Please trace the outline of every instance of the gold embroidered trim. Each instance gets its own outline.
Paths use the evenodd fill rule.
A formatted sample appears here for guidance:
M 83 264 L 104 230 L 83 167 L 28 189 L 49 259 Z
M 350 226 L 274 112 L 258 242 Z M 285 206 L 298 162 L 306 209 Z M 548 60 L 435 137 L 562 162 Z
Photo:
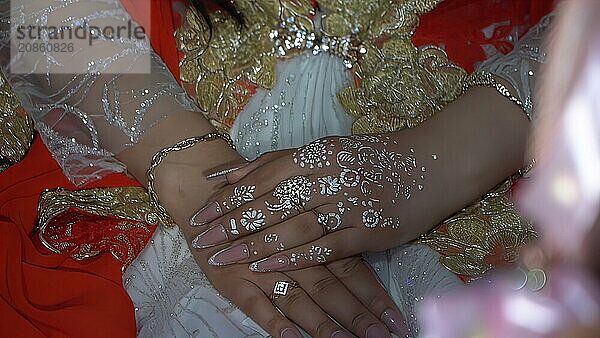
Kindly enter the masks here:
M 444 255 L 439 260 L 445 267 L 456 274 L 474 277 L 479 277 L 494 267 L 490 259 L 492 255 L 502 252 L 504 262 L 515 262 L 518 257 L 518 251 L 524 245 L 538 237 L 530 222 L 524 220 L 519 214 L 515 205 L 511 199 L 511 189 L 515 181 L 522 176 L 516 174 L 488 193 L 478 202 L 445 221 L 432 232 L 416 242 L 425 244 Z
M 18 162 L 23 158 L 30 147 L 33 140 L 34 131 L 32 121 L 25 113 L 22 108 L 18 99 L 3 74 L 0 74 L 0 173 L 12 165 Z
M 39 237 L 44 246 L 54 252 L 61 254 L 66 247 L 75 246 L 79 249 L 71 256 L 75 259 L 80 260 L 95 256 L 100 252 L 86 245 L 75 244 L 68 242 L 53 245 L 51 238 L 46 238 L 49 231 L 48 226 L 54 218 L 72 208 L 99 216 L 117 217 L 123 219 L 116 228 L 126 231 L 141 227 L 141 223 L 158 226 L 160 218 L 150 202 L 150 198 L 145 189 L 141 187 L 119 187 L 115 188 L 102 188 L 74 191 L 70 191 L 63 189 L 49 190 L 42 193 L 38 206 L 38 220 L 37 229 Z M 140 240 L 120 233 L 116 238 L 107 238 L 99 239 L 98 243 L 105 241 L 116 241 L 115 246 L 121 248 L 125 247 L 128 254 L 124 257 L 113 250 L 110 253 L 126 265 L 135 258 L 132 240 Z M 144 226 L 144 233 L 151 233 L 150 229 Z
M 315 35 L 312 17 L 315 13 L 310 0 L 237 0 L 236 5 L 245 16 L 247 25 L 241 29 L 230 16 L 220 11 L 211 13 L 213 28 L 212 37 L 204 20 L 194 9 L 188 10 L 183 24 L 176 32 L 178 48 L 186 54 L 180 65 L 181 80 L 187 83 L 186 90 L 217 127 L 225 129 L 232 126 L 236 118 L 253 94 L 256 87 L 270 90 L 276 82 L 276 62 L 278 57 L 292 57 L 308 49 L 285 49 L 285 53 L 278 53 L 277 41 L 294 45 L 294 34 L 303 34 L 297 30 Z M 385 88 L 385 80 L 394 79 L 389 83 L 398 84 L 404 79 L 407 86 L 419 85 L 432 101 L 440 101 L 436 95 L 444 97 L 440 89 L 453 81 L 443 79 L 461 71 L 447 62 L 442 66 L 430 58 L 438 54 L 446 54 L 433 48 L 420 54 L 409 39 L 419 22 L 419 16 L 435 8 L 442 0 L 397 0 L 393 1 L 369 0 L 327 0 L 318 2 L 325 13 L 323 20 L 323 39 L 335 39 L 344 50 L 340 52 L 349 68 L 356 62 L 359 67 L 354 67 L 357 77 L 363 79 L 367 89 L 359 93 L 346 92 L 341 97 L 350 113 L 360 119 L 364 114 L 369 121 L 378 121 L 379 127 L 391 122 L 394 126 L 401 125 L 394 116 L 399 109 L 390 110 L 391 103 L 384 100 L 382 94 L 392 92 L 394 102 L 416 100 L 416 108 L 405 114 L 421 114 L 420 109 L 426 100 L 416 94 L 404 98 L 392 89 Z M 425 64 L 433 74 L 429 77 L 416 65 Z M 369 125 L 363 118 L 354 129 L 360 131 L 362 125 Z M 414 71 L 401 73 L 406 64 L 410 64 Z M 400 40 L 387 43 L 380 49 L 380 42 L 385 39 Z M 371 52 L 375 54 L 363 62 L 363 55 Z M 373 102 L 379 102 L 378 108 L 369 109 Z M 382 72 L 377 70 L 383 65 L 386 70 Z M 444 82 L 436 86 L 434 80 Z M 448 74 L 442 74 L 448 68 Z
M 42 231 L 51 219 L 70 208 L 75 208 L 93 214 L 100 216 L 109 216 L 143 222 L 153 225 L 158 225 L 160 221 L 160 217 L 152 206 L 150 197 L 145 189 L 141 187 L 117 187 L 115 188 L 100 188 L 72 191 L 62 189 L 48 190 L 42 193 L 38 206 L 38 223 L 37 230 Z
M 363 80 L 359 87 L 348 87 L 338 94 L 338 98 L 348 113 L 356 118 L 352 128 L 354 134 L 382 133 L 395 131 L 416 126 L 423 122 L 462 94 L 463 83 L 467 75 L 466 71 L 450 62 L 442 49 L 431 46 L 417 49 L 408 37 L 385 42 L 380 50 L 372 45 L 367 46 L 368 52 L 360 62 L 361 67 L 357 74 Z
M 203 17 L 193 8 L 188 10 L 183 25 L 175 32 L 179 50 L 186 53 L 180 64 L 180 79 L 194 88 L 186 88 L 200 109 L 219 127 L 231 127 L 237 116 L 253 94 L 253 87 L 272 89 L 276 79 L 276 65 L 277 55 L 274 44 L 269 34 L 286 18 L 293 17 L 295 24 L 308 31 L 314 30 L 310 16 L 314 15 L 314 10 L 310 2 L 305 0 L 238 0 L 235 4 L 244 15 L 247 24 L 242 28 L 228 15 L 219 10 L 210 14 L 213 25 L 212 36 Z

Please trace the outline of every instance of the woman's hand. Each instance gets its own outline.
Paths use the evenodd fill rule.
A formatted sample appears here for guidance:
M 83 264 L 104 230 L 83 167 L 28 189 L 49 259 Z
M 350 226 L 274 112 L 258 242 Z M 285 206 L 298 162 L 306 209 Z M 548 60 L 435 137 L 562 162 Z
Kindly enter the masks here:
M 401 232 L 404 221 L 399 206 L 425 189 L 427 169 L 421 158 L 432 155 L 419 153 L 409 147 L 402 151 L 396 141 L 386 135 L 324 138 L 294 151 L 286 151 L 269 154 L 247 166 L 228 175 L 229 180 L 238 182 L 223 189 L 212 203 L 193 217 L 190 224 L 202 227 L 202 231 L 192 242 L 193 247 L 200 249 L 231 241 L 230 247 L 219 252 L 210 258 L 209 263 L 217 266 L 258 261 L 250 266 L 251 270 L 258 272 L 295 270 L 334 261 L 364 252 L 380 250 L 401 244 L 404 239 Z
M 228 250 L 211 257 L 210 262 L 217 265 L 254 262 L 251 266 L 254 271 L 285 271 L 321 264 L 367 251 L 381 251 L 409 241 L 425 233 L 445 219 L 471 203 L 522 167 L 528 122 L 520 108 L 491 88 L 473 88 L 420 126 L 385 135 L 323 138 L 299 149 L 268 154 L 249 165 L 226 175 L 231 185 L 221 191 L 213 201 L 191 219 L 191 224 L 199 227 L 191 246 L 203 248 L 219 243 L 230 242 L 232 248 L 247 248 L 248 255 L 231 260 L 226 259 Z
M 284 338 L 301 337 L 294 323 L 303 329 L 313 337 L 391 337 L 389 330 L 399 336 L 405 336 L 407 331 L 398 309 L 374 275 L 359 256 L 332 263 L 326 266 L 321 266 L 285 273 L 276 272 L 261 274 L 251 272 L 246 265 L 232 265 L 221 268 L 210 267 L 203 269 L 216 289 L 235 304 L 271 335 Z
M 308 269 L 286 274 L 280 273 L 259 274 L 250 271 L 247 265 L 237 265 L 220 268 L 208 265 L 208 258 L 223 247 L 216 247 L 211 250 L 192 250 L 192 254 L 215 288 L 239 307 L 263 328 L 275 337 L 296 337 L 300 335 L 294 323 L 315 337 L 342 337 L 351 333 L 363 337 L 389 337 L 389 330 L 403 336 L 403 321 L 396 306 L 365 264 L 358 258 L 337 262 L 330 266 Z M 196 230 L 186 223 L 197 207 L 197 203 L 205 203 L 210 195 L 222 188 L 225 183 L 223 179 L 207 180 L 201 173 L 214 168 L 242 161 L 223 141 L 213 141 L 200 144 L 190 149 L 170 154 L 157 169 L 156 185 L 160 200 L 180 227 L 188 243 L 197 235 Z M 159 137 L 168 137 L 168 123 L 159 134 L 138 146 L 135 152 L 128 152 L 121 157 L 138 176 L 142 175 L 145 161 L 160 147 L 171 145 L 174 140 L 160 141 Z M 287 293 L 276 298 L 273 305 L 270 298 L 278 284 L 279 293 Z M 293 281 L 300 287 L 294 287 Z M 185 120 L 188 126 L 191 121 Z

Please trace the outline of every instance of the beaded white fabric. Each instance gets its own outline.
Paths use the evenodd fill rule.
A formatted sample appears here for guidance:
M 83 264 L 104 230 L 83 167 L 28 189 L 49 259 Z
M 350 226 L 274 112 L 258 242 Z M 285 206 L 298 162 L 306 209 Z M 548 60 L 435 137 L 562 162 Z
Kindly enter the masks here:
M 147 38 L 139 39 L 125 34 L 113 35 L 96 34 L 96 39 L 91 44 L 88 39 L 74 38 L 51 39 L 50 34 L 54 31 L 46 27 L 58 27 L 64 36 L 69 36 L 69 30 L 84 29 L 70 36 L 81 36 L 92 33 L 93 27 L 105 28 L 136 25 L 118 0 L 14 0 L 2 2 L 1 12 L 2 36 L 0 41 L 1 67 L 26 110 L 31 116 L 43 140 L 70 180 L 77 185 L 82 185 L 113 172 L 123 172 L 127 169 L 112 156 L 138 142 L 142 134 L 171 113 L 184 110 L 197 110 L 158 55 L 153 51 Z M 44 52 L 34 53 L 10 54 L 10 41 L 35 42 L 23 48 L 44 48 Z M 42 32 L 35 41 L 26 41 L 17 39 L 19 26 L 33 28 L 33 32 Z M 54 48 L 56 41 L 65 43 L 64 47 Z
M 551 13 L 541 19 L 537 25 L 531 28 L 523 38 L 516 42 L 514 50 L 506 55 L 498 54 L 482 63 L 479 67 L 478 71 L 486 71 L 496 75 L 508 81 L 517 91 L 519 98 L 523 104 L 527 114 L 530 119 L 534 117 L 533 98 L 536 88 L 536 75 L 539 71 L 542 64 L 546 63 L 547 56 L 545 43 L 545 36 L 551 25 L 556 13 Z
M 241 155 L 251 160 L 266 152 L 281 149 L 299 147 L 324 136 L 339 135 L 349 135 L 354 119 L 343 109 L 336 95 L 350 84 L 351 76 L 341 58 L 325 53 L 317 55 L 307 53 L 292 59 L 279 62 L 277 68 L 278 81 L 272 90 L 259 89 L 236 120 L 230 133 Z

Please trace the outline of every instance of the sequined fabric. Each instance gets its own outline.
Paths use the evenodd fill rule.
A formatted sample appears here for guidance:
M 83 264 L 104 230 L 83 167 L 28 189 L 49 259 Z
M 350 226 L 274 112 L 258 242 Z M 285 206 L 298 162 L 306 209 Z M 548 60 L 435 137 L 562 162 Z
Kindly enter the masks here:
M 160 57 L 154 53 L 147 39 L 135 39 L 130 36 L 112 38 L 101 34 L 92 44 L 86 39 L 70 39 L 63 42 L 70 44 L 71 51 L 53 48 L 43 53 L 19 53 L 11 56 L 11 42 L 20 41 L 18 37 L 18 27 L 58 27 L 62 30 L 83 29 L 85 34 L 92 35 L 93 27 L 137 26 L 118 0 L 89 1 L 16 0 L 2 3 L 0 10 L 0 52 L 3 56 L 0 65 L 19 100 L 32 119 L 41 137 L 70 180 L 77 185 L 82 185 L 115 172 L 126 172 L 126 167 L 112 156 L 137 143 L 144 133 L 171 113 L 186 110 L 197 110 L 164 64 Z M 52 41 L 48 34 L 41 34 L 37 44 L 50 45 Z
M 95 256 L 103 252 L 109 252 L 126 266 L 134 260 L 152 235 L 159 219 L 158 215 L 150 205 L 150 199 L 145 189 L 140 187 L 125 187 L 121 188 L 103 188 L 75 191 L 71 191 L 60 189 L 47 191 L 42 194 L 39 204 L 39 216 L 37 228 L 39 238 L 44 245 L 53 252 L 69 255 L 75 259 L 81 260 Z
M 5 170 L 22 159 L 25 155 L 30 146 L 34 136 L 33 129 L 33 124 L 29 116 L 25 114 L 14 92 L 5 78 L 3 74 L 0 74 L 0 172 Z
M 537 238 L 537 234 L 532 225 L 521 216 L 512 200 L 512 186 L 520 176 L 514 176 L 488 193 L 477 203 L 461 211 L 454 216 L 445 221 L 431 233 L 416 242 L 426 244 L 444 255 L 439 260 L 444 266 L 465 280 L 480 277 L 493 268 L 515 262 L 521 247 Z

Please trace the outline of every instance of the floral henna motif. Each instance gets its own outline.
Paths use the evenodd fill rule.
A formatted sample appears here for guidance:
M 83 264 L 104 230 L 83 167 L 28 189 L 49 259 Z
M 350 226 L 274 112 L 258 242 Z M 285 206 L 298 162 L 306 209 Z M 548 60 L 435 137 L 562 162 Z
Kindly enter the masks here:
M 230 204 L 233 208 L 237 208 L 244 204 L 255 200 L 253 193 L 255 192 L 256 186 L 241 186 L 234 189 L 234 195 L 230 199 Z
M 333 151 L 326 148 L 328 147 L 329 141 L 325 139 L 321 139 L 313 142 L 303 147 L 297 152 L 293 153 L 293 161 L 302 167 L 307 167 L 313 170 L 315 167 L 322 168 L 325 166 L 330 166 L 331 164 L 329 156 L 333 154 Z
M 302 210 L 307 202 L 311 200 L 311 196 L 312 192 L 311 188 L 313 184 L 307 177 L 301 176 L 296 176 L 279 183 L 273 192 L 273 196 L 279 200 L 279 204 L 270 204 L 269 202 L 265 202 L 268 210 L 272 213 L 278 212 L 282 212 L 281 219 L 285 219 L 290 214 L 292 209 L 298 210 Z
M 411 148 L 407 155 L 385 149 L 388 143 L 398 144 L 387 136 L 373 135 L 356 135 L 349 137 L 341 137 L 336 142 L 325 139 L 316 141 L 300 149 L 294 156 L 294 162 L 302 167 L 319 168 L 336 164 L 340 169 L 338 174 L 317 178 L 315 184 L 319 188 L 314 190 L 324 196 L 330 197 L 343 193 L 344 200 L 337 202 L 338 213 L 318 214 L 318 223 L 328 231 L 333 231 L 340 227 L 343 213 L 349 211 L 355 211 L 365 227 L 370 228 L 383 227 L 398 228 L 401 223 L 399 217 L 385 217 L 382 202 L 395 204 L 402 199 L 410 199 L 415 190 L 422 191 L 424 187 L 424 183 L 426 168 L 418 164 L 415 155 L 415 151 Z
M 327 233 L 330 232 L 337 230 L 341 227 L 342 221 L 342 219 L 340 215 L 332 212 L 333 213 L 318 213 L 317 220 L 318 224 L 322 226 L 324 226 L 323 227 Z
M 229 201 L 225 201 L 222 203 L 223 207 L 227 210 L 232 210 L 240 207 L 246 203 L 251 202 L 255 200 L 254 193 L 256 188 L 257 187 L 253 185 L 249 186 L 241 185 L 243 186 L 235 187 L 233 195 L 229 199 Z
M 249 231 L 255 231 L 262 227 L 265 223 L 265 217 L 262 210 L 255 210 L 249 207 L 249 210 L 242 212 L 242 219 L 240 220 L 240 224 L 245 227 Z
M 340 179 L 337 177 L 328 176 L 323 178 L 320 178 L 316 181 L 319 183 L 321 196 L 322 195 L 327 195 L 331 196 L 336 194 L 340 191 L 341 187 Z

